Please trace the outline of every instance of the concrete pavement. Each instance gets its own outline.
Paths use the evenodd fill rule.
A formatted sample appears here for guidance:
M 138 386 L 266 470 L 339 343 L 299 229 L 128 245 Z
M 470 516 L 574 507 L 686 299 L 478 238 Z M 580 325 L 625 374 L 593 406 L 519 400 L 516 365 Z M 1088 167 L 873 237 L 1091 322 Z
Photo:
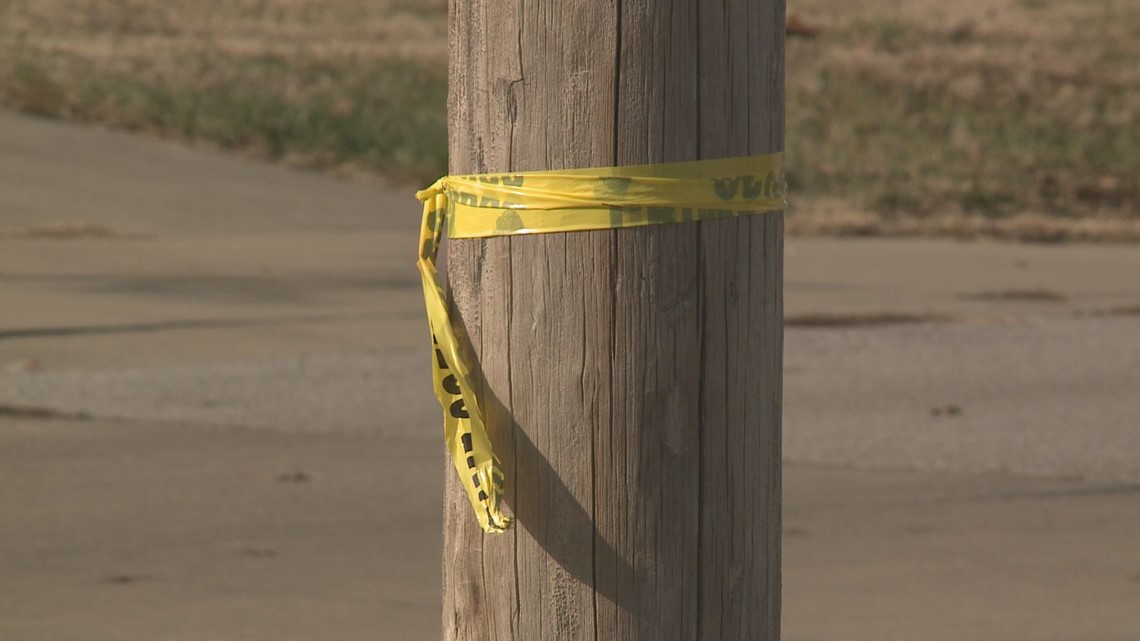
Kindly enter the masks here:
M 412 259 L 418 215 L 410 190 L 363 185 L 123 135 L 0 113 L 0 639 L 185 639 L 431 638 L 438 635 L 441 448 L 423 347 L 426 335 Z M 1131 247 L 1021 246 L 943 241 L 788 239 L 785 423 L 785 639 L 1140 639 L 1140 348 L 1140 249 Z

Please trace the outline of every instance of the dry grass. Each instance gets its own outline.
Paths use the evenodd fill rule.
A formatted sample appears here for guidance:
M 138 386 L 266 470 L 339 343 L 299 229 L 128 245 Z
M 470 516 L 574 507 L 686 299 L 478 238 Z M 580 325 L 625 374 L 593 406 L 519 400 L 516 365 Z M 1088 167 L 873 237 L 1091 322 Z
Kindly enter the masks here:
M 846 198 L 817 196 L 803 190 L 793 196 L 785 228 L 789 234 L 850 237 L 871 236 L 916 237 L 949 237 L 963 240 L 986 239 L 1043 243 L 1088 242 L 1140 242 L 1140 217 L 1116 211 L 1087 215 L 1053 215 L 1037 212 L 1023 212 L 1002 216 L 956 211 L 952 203 L 944 203 L 944 209 L 925 214 L 873 211 L 863 208 L 859 201 L 867 196 L 865 192 L 845 194 Z
M 315 0 L 0 0 L 0 103 L 40 115 L 88 121 L 175 138 L 205 142 L 306 166 L 351 167 L 419 181 L 434 178 L 446 164 L 446 130 L 443 110 L 446 93 L 446 2 L 442 0 L 385 0 L 328 2 Z
M 802 36 L 788 42 L 788 154 L 793 195 L 787 226 L 792 233 L 980 236 L 1041 241 L 1140 240 L 1140 33 L 1140 3 L 1130 0 L 964 0 L 958 3 L 892 0 L 853 3 L 836 0 L 789 0 Z M 306 166 L 345 168 L 424 182 L 446 169 L 446 1 L 437 0 L 0 0 L 0 104 L 44 115 L 97 122 L 164 136 L 208 143 Z
M 1051 241 L 1079 239 L 1140 240 L 1140 64 L 1140 4 L 1130 0 L 966 0 L 957 4 L 924 0 L 881 0 L 856 6 L 836 0 L 792 0 L 792 5 L 803 20 L 820 28 L 817 38 L 789 40 L 788 125 L 790 172 L 795 199 L 789 226 L 804 231 L 875 234 L 940 234 L 1007 237 Z

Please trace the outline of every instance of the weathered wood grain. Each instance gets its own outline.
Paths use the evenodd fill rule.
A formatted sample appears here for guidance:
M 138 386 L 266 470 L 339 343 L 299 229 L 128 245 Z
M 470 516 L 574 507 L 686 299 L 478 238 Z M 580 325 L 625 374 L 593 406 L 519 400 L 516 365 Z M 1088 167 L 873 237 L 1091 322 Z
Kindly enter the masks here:
M 482 535 L 451 469 L 446 471 L 443 638 L 460 641 L 775 639 L 779 637 L 780 452 L 782 216 L 766 216 L 634 229 L 448 242 L 449 291 L 466 350 L 474 358 L 490 435 L 507 471 L 507 505 L 517 524 L 503 536 Z M 563 168 L 713 158 L 780 150 L 783 145 L 783 2 L 779 0 L 451 1 L 450 159 L 452 173 Z

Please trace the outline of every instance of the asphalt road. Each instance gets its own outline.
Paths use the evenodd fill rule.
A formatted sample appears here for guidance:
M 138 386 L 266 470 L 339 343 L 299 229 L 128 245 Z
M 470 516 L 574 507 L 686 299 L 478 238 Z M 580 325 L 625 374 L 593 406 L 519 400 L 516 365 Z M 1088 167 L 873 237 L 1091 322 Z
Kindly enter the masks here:
M 441 458 L 438 420 L 426 364 L 426 335 L 413 259 L 418 212 L 410 190 L 364 185 L 108 132 L 0 113 L 0 639 L 400 639 L 438 636 Z M 786 247 L 784 638 L 789 639 L 1140 639 L 1140 282 L 1140 249 L 1126 246 L 1025 246 L 947 241 L 792 238 Z

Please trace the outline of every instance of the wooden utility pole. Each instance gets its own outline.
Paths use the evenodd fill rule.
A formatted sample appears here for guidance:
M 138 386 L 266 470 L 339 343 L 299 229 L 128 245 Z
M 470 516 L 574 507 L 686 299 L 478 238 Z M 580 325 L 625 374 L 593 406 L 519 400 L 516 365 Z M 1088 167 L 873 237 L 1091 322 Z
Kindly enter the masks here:
M 506 470 L 506 507 L 516 517 L 514 528 L 502 535 L 482 535 L 449 461 L 446 473 L 443 639 L 461 641 L 651 640 L 774 641 L 780 636 L 780 434 L 782 345 L 782 214 L 766 214 L 735 219 L 612 230 L 450 241 L 447 270 L 453 315 L 474 370 L 492 442 Z M 766 153 L 783 149 L 784 0 L 452 0 L 450 23 L 450 171 L 461 174 L 655 163 Z

